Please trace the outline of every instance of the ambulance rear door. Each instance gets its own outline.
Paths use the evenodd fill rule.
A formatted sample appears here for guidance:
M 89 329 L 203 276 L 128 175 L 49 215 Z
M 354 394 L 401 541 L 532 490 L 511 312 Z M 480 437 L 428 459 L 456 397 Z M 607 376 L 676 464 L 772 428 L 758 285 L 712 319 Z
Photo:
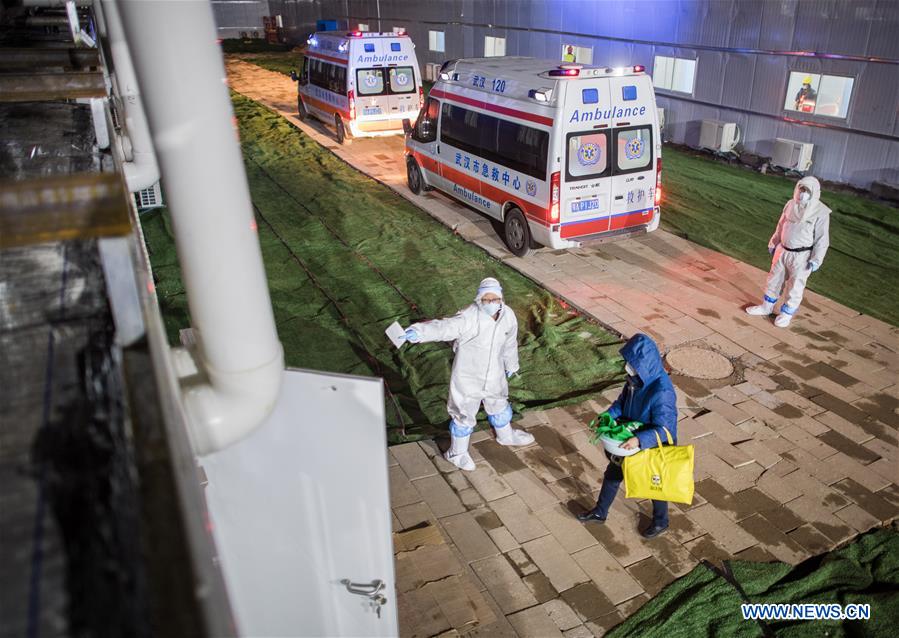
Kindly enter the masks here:
M 654 212 L 655 168 L 654 153 L 657 133 L 654 129 L 655 107 L 653 90 L 648 76 L 642 75 L 614 77 L 609 79 L 613 113 L 611 137 L 612 165 L 612 215 L 610 230 L 618 230 L 645 225 L 652 221 Z
M 419 109 L 419 87 L 421 83 L 421 79 L 415 55 L 412 51 L 412 42 L 410 38 L 406 37 L 384 42 L 388 63 L 387 71 L 388 95 L 388 112 L 391 118 L 413 118 Z
M 557 90 L 563 91 L 562 114 L 562 159 L 560 205 L 561 237 L 568 238 L 588 235 L 608 231 L 610 224 L 612 183 L 611 178 L 611 145 L 609 123 L 602 115 L 610 110 L 609 82 L 604 78 L 559 81 Z

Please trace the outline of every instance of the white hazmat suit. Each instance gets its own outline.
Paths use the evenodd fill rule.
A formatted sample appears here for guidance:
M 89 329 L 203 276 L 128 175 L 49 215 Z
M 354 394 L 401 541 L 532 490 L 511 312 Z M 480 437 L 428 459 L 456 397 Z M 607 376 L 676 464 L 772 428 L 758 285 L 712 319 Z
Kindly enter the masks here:
M 787 327 L 800 305 L 809 275 L 821 266 L 829 245 L 829 221 L 831 210 L 820 201 L 820 183 L 816 178 L 808 176 L 801 179 L 796 185 L 793 198 L 788 201 L 784 208 L 776 229 L 769 242 L 768 247 L 773 256 L 772 265 L 767 280 L 764 302 L 760 305 L 747 308 L 746 313 L 753 315 L 770 315 L 782 292 L 786 295 L 775 323 L 778 327 Z M 801 198 L 801 190 L 810 194 L 807 198 Z
M 417 342 L 453 341 L 454 358 L 447 407 L 451 419 L 450 428 L 453 443 L 444 457 L 462 469 L 473 470 L 475 466 L 468 453 L 469 438 L 476 425 L 476 417 L 482 401 L 490 423 L 495 429 L 498 443 L 505 445 L 527 445 L 534 441 L 533 435 L 511 427 L 512 409 L 508 402 L 508 377 L 519 371 L 517 335 L 518 326 L 515 314 L 508 305 L 497 305 L 498 314 L 488 314 L 491 308 L 483 304 L 482 297 L 490 292 L 502 299 L 502 287 L 495 278 L 486 278 L 481 283 L 474 303 L 451 317 L 417 323 L 410 326 L 406 334 L 414 334 L 410 341 Z

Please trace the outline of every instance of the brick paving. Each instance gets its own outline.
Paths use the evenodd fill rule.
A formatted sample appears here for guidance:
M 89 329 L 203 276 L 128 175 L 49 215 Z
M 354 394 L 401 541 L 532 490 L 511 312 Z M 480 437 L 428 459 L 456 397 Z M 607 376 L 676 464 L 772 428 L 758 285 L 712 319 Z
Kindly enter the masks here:
M 615 396 L 617 389 L 582 405 L 525 414 L 518 424 L 536 435 L 535 445 L 513 450 L 496 445 L 489 432 L 476 433 L 472 452 L 479 469 L 463 474 L 438 455 L 442 440 L 391 447 L 390 482 L 396 541 L 398 602 L 401 635 L 600 636 L 701 560 L 779 560 L 794 564 L 899 518 L 899 330 L 810 291 L 791 329 L 777 329 L 770 320 L 746 317 L 741 308 L 761 295 L 765 272 L 662 231 L 633 239 L 565 251 L 538 250 L 522 260 L 506 252 L 487 219 L 437 193 L 415 197 L 405 189 L 401 139 L 360 140 L 339 148 L 326 128 L 295 119 L 296 88 L 292 81 L 234 60 L 228 63 L 231 87 L 273 108 L 353 166 L 388 185 L 469 240 L 627 338 L 637 331 L 652 335 L 664 353 L 689 344 L 725 355 L 736 369 L 728 379 L 712 381 L 673 375 L 678 395 L 680 443 L 696 445 L 696 496 L 692 504 L 671 507 L 671 532 L 650 542 L 637 537 L 637 530 L 649 520 L 649 502 L 628 501 L 620 495 L 605 526 L 579 524 L 573 515 L 595 502 L 606 459 L 586 441 L 585 424 Z M 403 539 L 411 534 L 425 535 L 411 546 Z

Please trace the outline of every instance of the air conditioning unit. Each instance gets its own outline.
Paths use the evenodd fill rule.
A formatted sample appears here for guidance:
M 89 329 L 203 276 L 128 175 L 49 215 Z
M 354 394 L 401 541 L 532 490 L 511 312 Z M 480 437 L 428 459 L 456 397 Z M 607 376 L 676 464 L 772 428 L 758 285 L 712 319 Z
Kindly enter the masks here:
M 783 168 L 800 172 L 805 172 L 810 169 L 812 162 L 812 154 L 814 146 L 812 143 L 805 143 L 776 137 L 774 145 L 772 157 L 772 164 Z
M 159 181 L 149 187 L 135 192 L 134 195 L 138 210 L 145 210 L 163 207 L 164 205 Z
M 736 124 L 731 122 L 725 122 L 714 120 L 702 120 L 699 146 L 705 148 L 724 153 L 732 151 L 740 139 L 740 131 Z
M 439 74 L 442 64 L 438 63 L 426 63 L 424 73 L 425 79 L 430 81 L 435 82 L 439 79 Z

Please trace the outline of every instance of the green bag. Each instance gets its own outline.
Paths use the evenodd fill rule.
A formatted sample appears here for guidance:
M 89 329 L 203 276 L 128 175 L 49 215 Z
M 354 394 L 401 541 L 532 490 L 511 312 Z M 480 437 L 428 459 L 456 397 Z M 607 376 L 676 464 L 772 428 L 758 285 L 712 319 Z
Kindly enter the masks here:
M 617 422 L 608 412 L 604 412 L 596 416 L 598 417 L 589 423 L 594 435 L 590 438 L 592 444 L 599 444 L 601 436 L 617 441 L 622 442 L 632 437 L 634 432 L 644 425 L 640 422 L 636 421 L 629 421 Z

